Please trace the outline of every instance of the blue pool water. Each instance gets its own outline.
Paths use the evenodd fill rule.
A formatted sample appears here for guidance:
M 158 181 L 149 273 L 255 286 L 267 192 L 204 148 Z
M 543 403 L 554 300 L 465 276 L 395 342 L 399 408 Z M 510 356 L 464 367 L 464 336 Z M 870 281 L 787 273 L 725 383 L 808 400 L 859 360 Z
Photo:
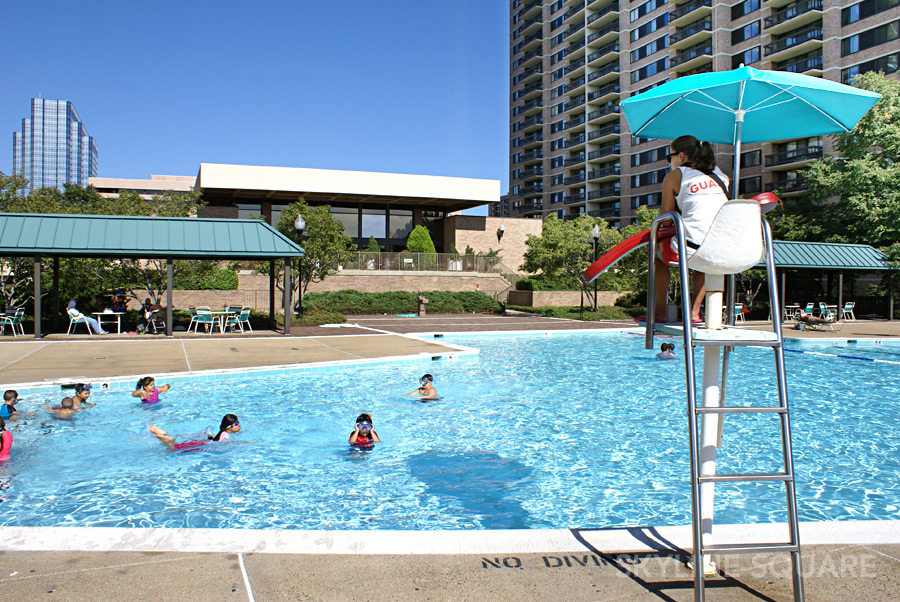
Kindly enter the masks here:
M 683 361 L 657 361 L 636 334 L 558 335 L 549 336 L 449 337 L 442 339 L 481 349 L 481 354 L 458 359 L 352 368 L 332 373 L 178 383 L 158 407 L 145 408 L 125 391 L 95 391 L 97 405 L 69 421 L 55 420 L 41 410 L 11 425 L 15 440 L 11 461 L 0 464 L 0 524 L 23 526 L 100 526 L 327 529 L 592 528 L 616 526 L 689 524 L 690 493 Z M 900 362 L 899 346 L 860 343 L 833 345 L 793 344 L 787 356 L 800 520 L 900 519 L 900 434 L 895 382 Z M 774 416 L 732 415 L 727 417 L 719 471 L 778 470 L 778 421 Z M 785 521 L 783 484 L 717 486 L 717 522 Z M 775 402 L 772 351 L 738 348 L 730 367 L 729 405 Z M 232 442 L 194 453 L 171 453 L 145 430 L 150 423 L 159 425 L 182 438 L 214 426 L 228 411 L 238 414 L 244 429 Z M 383 442 L 369 452 L 353 451 L 346 442 L 357 413 L 370 412 Z M 425 404 L 405 397 L 423 372 L 432 372 L 443 400 Z M 20 410 L 32 411 L 41 403 L 59 400 L 54 397 L 24 396 Z

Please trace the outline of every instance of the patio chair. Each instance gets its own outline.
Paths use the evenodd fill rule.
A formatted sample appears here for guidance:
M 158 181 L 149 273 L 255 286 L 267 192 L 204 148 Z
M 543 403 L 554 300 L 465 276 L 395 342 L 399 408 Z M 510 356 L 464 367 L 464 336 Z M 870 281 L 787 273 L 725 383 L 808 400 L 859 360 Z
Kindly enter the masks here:
M 253 333 L 250 323 L 250 316 L 251 308 L 248 306 L 244 306 L 240 309 L 240 313 L 233 315 L 229 315 L 225 324 L 226 327 L 230 327 L 233 332 L 235 326 L 239 327 L 242 333 L 244 332 L 244 324 Z
M 815 304 L 813 302 L 809 302 L 806 306 L 804 313 L 812 315 L 813 313 L 814 308 Z
M 734 320 L 735 324 L 739 322 L 744 322 L 743 313 L 743 303 L 735 303 L 733 308 L 734 316 Z M 728 311 L 727 307 L 723 307 L 723 322 L 727 320 L 727 315 Z
M 829 319 L 834 318 L 836 321 L 837 317 L 832 310 L 830 310 L 824 302 L 819 302 L 819 309 L 820 313 L 819 317 L 825 319 Z
M 77 330 L 77 324 L 84 324 L 87 330 L 89 335 L 93 335 L 90 325 L 87 322 L 85 316 L 80 313 L 77 309 L 73 308 L 66 311 L 70 317 L 70 323 L 67 331 L 67 335 L 73 333 Z
M 212 334 L 212 331 L 215 325 L 219 323 L 217 318 L 213 316 L 209 307 L 200 306 L 195 308 L 196 315 L 192 316 L 191 326 L 193 324 L 195 335 L 200 324 L 204 325 L 208 334 Z M 190 326 L 189 324 L 188 332 L 190 332 Z
M 24 328 L 22 324 L 25 312 L 24 308 L 19 308 L 17 309 L 7 309 L 4 315 L 0 315 L 0 334 L 5 334 L 5 329 L 7 325 L 11 326 L 14 337 L 17 336 L 17 331 L 24 336 Z
M 158 309 L 148 313 L 147 318 L 147 332 L 152 330 L 154 334 L 164 333 L 166 329 L 166 324 L 164 316 L 163 309 Z
M 840 320 L 850 320 L 855 321 L 855 316 L 854 312 L 855 302 L 846 302 L 841 310 L 840 315 Z

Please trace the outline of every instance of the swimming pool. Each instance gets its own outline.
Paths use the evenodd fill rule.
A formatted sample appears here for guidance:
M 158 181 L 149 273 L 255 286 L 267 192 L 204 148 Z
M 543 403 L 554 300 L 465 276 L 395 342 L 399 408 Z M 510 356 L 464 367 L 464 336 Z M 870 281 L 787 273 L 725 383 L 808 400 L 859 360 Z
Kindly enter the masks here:
M 682 361 L 657 362 L 637 334 L 555 334 L 551 336 L 451 337 L 442 339 L 482 349 L 480 355 L 450 360 L 358 367 L 330 373 L 180 383 L 155 407 L 141 407 L 126 391 L 95 391 L 96 406 L 65 422 L 40 413 L 14 425 L 13 459 L 0 467 L 1 526 L 90 526 L 325 529 L 593 528 L 616 526 L 689 524 L 690 497 Z M 786 358 L 792 409 L 800 520 L 900 519 L 900 488 L 897 484 L 900 411 L 891 394 L 900 358 L 900 346 L 861 343 L 837 345 L 792 344 Z M 719 471 L 774 469 L 778 456 L 777 418 L 729 415 Z M 717 485 L 717 523 L 783 521 L 784 486 L 762 484 L 751 487 Z M 744 347 L 736 352 L 729 374 L 746 376 L 729 382 L 729 404 L 774 400 L 772 351 Z M 244 429 L 232 443 L 195 453 L 170 453 L 145 430 L 151 422 L 183 436 L 216 426 L 227 411 L 239 415 Z M 371 412 L 382 441 L 371 453 L 350 449 L 346 441 L 357 413 Z M 433 372 L 442 401 L 424 404 L 405 398 L 423 372 Z M 58 397 L 28 396 L 20 408 L 29 411 Z

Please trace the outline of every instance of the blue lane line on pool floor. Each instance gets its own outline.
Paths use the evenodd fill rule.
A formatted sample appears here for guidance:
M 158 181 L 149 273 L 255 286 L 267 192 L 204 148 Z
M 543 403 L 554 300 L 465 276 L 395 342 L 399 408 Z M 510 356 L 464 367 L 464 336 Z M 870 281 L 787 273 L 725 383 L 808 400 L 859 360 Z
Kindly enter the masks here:
M 790 353 L 807 354 L 828 357 L 866 361 L 877 363 L 883 363 L 896 365 L 900 365 L 900 361 L 884 360 L 851 355 L 837 354 L 831 354 L 819 352 L 798 350 L 786 349 L 783 351 Z

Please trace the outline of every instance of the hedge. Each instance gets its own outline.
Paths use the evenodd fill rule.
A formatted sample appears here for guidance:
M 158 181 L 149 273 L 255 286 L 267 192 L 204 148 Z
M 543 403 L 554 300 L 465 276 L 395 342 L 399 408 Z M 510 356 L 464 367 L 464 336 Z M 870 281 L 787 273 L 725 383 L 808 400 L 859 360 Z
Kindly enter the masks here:
M 581 310 L 579 306 L 572 307 L 568 306 L 546 306 L 540 307 L 507 305 L 507 309 L 542 315 L 549 317 L 573 319 L 580 319 L 582 314 Z M 622 308 L 613 306 L 599 306 L 597 313 L 585 308 L 582 318 L 586 321 L 609 320 L 629 320 L 635 317 Z
M 346 315 L 418 313 L 418 296 L 425 296 L 429 301 L 425 308 L 428 313 L 446 314 L 451 313 L 496 313 L 502 310 L 501 304 L 492 297 L 480 291 L 457 292 L 441 291 L 414 292 L 402 291 L 375 293 L 366 293 L 353 290 L 344 290 L 335 292 L 311 293 L 304 295 L 303 302 L 304 312 L 311 311 L 335 312 Z
M 221 269 L 215 269 L 200 272 L 192 271 L 185 273 L 176 273 L 173 278 L 173 288 L 177 290 L 237 290 L 239 282 L 237 273 L 231 270 Z

